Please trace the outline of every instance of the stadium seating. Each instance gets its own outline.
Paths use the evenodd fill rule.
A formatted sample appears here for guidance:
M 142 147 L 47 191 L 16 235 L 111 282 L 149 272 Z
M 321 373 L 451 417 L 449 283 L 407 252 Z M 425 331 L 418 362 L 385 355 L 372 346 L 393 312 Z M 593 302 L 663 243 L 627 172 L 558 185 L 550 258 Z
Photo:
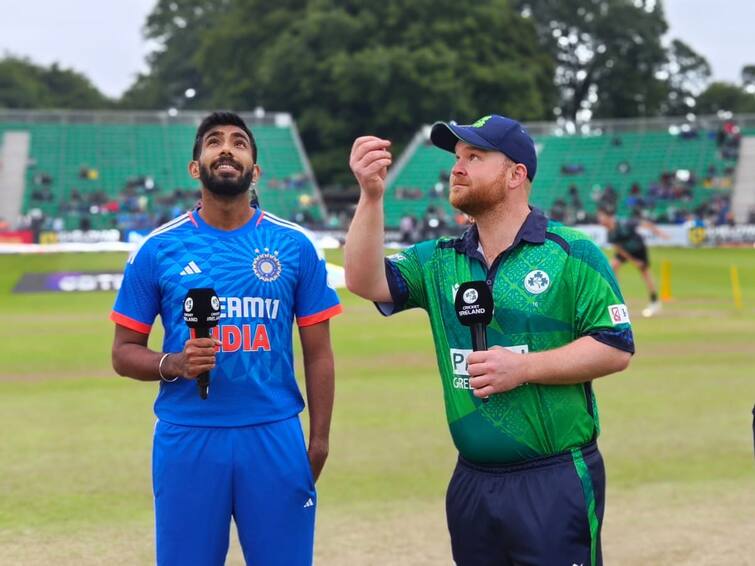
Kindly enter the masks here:
M 684 138 L 664 131 L 621 133 L 616 141 L 613 134 L 585 136 L 535 136 L 538 153 L 538 172 L 533 186 L 532 203 L 547 211 L 558 197 L 566 199 L 569 186 L 576 186 L 586 212 L 593 213 L 598 205 L 592 191 L 611 185 L 618 193 L 619 213 L 627 213 L 625 200 L 633 183 L 639 183 L 644 196 L 651 183 L 658 181 L 662 173 L 686 170 L 692 173 L 696 179 L 692 191 L 692 201 L 683 204 L 689 211 L 719 190 L 704 187 L 704 179 L 711 164 L 719 173 L 735 165 L 732 161 L 722 159 L 717 150 L 715 132 L 700 131 L 697 137 Z M 433 188 L 442 177 L 442 172 L 450 172 L 454 162 L 453 156 L 426 143 L 420 143 L 389 184 L 386 196 L 386 226 L 397 227 L 401 217 L 407 213 L 421 219 L 429 206 L 444 209 L 450 216 L 453 212 L 445 197 L 438 198 Z M 671 203 L 660 200 L 650 212 L 654 216 L 662 214 Z M 568 170 L 571 165 L 573 173 L 562 172 L 562 166 Z
M 180 205 L 191 206 L 197 184 L 188 176 L 187 165 L 190 159 L 196 125 L 181 124 L 71 123 L 51 123 L 0 121 L 0 141 L 5 131 L 28 131 L 31 135 L 30 163 L 27 172 L 22 212 L 26 213 L 33 208 L 41 209 L 48 217 L 63 217 L 66 229 L 78 228 L 83 214 L 68 210 L 65 204 L 75 190 L 84 198 L 96 191 L 102 191 L 108 200 L 118 200 L 129 180 L 150 178 L 154 183 L 154 189 L 147 192 L 148 210 L 152 217 L 157 216 L 158 203 L 177 189 L 185 190 L 187 197 Z M 305 158 L 298 149 L 293 128 L 266 124 L 253 127 L 259 150 L 258 160 L 264 173 L 257 189 L 263 207 L 284 218 L 293 219 L 302 208 L 302 203 L 311 205 L 305 208 L 313 221 L 322 220 L 316 184 L 306 172 Z M 117 224 L 117 212 L 100 212 L 87 216 L 92 228 L 107 228 Z M 32 194 L 42 188 L 52 194 L 49 200 L 32 199 Z M 40 175 L 48 176 L 46 185 L 40 184 Z

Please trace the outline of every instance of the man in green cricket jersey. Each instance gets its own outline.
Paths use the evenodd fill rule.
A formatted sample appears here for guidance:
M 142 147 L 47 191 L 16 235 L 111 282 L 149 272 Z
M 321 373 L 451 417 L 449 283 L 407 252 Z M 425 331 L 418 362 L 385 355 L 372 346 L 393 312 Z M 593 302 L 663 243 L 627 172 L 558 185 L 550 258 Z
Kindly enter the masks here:
M 581 232 L 553 223 L 527 203 L 538 162 L 533 141 L 518 121 L 492 114 L 470 125 L 436 123 L 431 130 L 431 142 L 457 156 L 450 178 L 450 203 L 476 220 L 460 238 L 444 238 L 420 243 L 384 259 L 383 197 L 386 173 L 392 161 L 389 141 L 368 135 L 355 140 L 349 163 L 361 187 L 360 200 L 345 243 L 346 281 L 349 290 L 376 303 L 386 316 L 415 306 L 429 312 L 450 431 L 460 456 L 448 489 L 446 507 L 454 560 L 458 566 L 539 565 L 601 565 L 600 532 L 604 506 L 605 472 L 596 441 L 600 427 L 591 380 L 627 368 L 634 346 L 628 312 L 611 269 L 601 251 Z M 472 352 L 470 331 L 458 321 L 453 302 L 459 285 L 469 280 L 485 280 L 492 293 L 496 312 L 487 330 L 488 351 Z

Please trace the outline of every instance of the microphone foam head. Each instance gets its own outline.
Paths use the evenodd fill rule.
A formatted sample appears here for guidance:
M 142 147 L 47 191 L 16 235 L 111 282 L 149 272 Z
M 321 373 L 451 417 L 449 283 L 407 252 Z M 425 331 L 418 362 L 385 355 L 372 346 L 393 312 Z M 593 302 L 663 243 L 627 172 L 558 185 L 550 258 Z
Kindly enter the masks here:
M 190 328 L 205 327 L 213 327 L 217 325 L 220 318 L 220 301 L 214 289 L 210 288 L 195 288 L 189 290 L 184 301 L 184 320 Z
M 487 325 L 491 322 L 494 309 L 493 296 L 485 281 L 470 281 L 461 284 L 456 294 L 455 301 L 455 309 L 459 322 L 465 326 L 471 326 L 479 324 Z

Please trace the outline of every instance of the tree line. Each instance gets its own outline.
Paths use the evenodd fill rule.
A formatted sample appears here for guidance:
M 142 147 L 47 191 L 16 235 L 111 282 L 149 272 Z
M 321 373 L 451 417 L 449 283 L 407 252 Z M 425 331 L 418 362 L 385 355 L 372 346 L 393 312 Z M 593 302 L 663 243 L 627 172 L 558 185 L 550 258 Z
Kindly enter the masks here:
M 418 125 L 445 118 L 465 122 L 494 111 L 527 121 L 563 119 L 615 118 L 714 113 L 719 110 L 755 113 L 755 65 L 743 68 L 741 84 L 710 82 L 711 70 L 706 58 L 680 39 L 666 40 L 668 27 L 660 0 L 480 0 L 471 4 L 454 0 L 384 0 L 380 2 L 337 0 L 158 0 L 144 25 L 144 36 L 159 45 L 148 57 L 148 72 L 139 76 L 119 100 L 108 99 L 84 75 L 56 64 L 46 68 L 20 56 L 0 58 L 0 108 L 163 109 L 263 109 L 292 112 L 319 179 L 326 184 L 348 180 L 344 158 L 354 137 L 369 132 L 394 140 L 399 149 L 412 137 Z

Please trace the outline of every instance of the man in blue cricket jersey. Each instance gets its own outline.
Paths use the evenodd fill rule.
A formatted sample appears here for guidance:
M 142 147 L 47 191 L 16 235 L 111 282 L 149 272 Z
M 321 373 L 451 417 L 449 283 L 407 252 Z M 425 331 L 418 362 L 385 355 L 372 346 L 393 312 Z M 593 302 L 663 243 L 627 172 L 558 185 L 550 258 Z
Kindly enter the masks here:
M 335 291 L 328 285 L 324 261 L 300 227 L 250 205 L 249 189 L 260 176 L 255 139 L 240 116 L 220 111 L 206 117 L 197 130 L 189 173 L 202 184 L 202 199 L 199 207 L 154 230 L 128 260 L 124 278 L 110 318 L 116 323 L 112 355 L 115 372 L 138 380 L 161 382 L 154 409 L 158 419 L 154 433 L 153 467 L 158 565 L 216 565 L 224 562 L 228 547 L 231 516 L 235 519 L 246 562 L 257 565 L 310 565 L 312 561 L 316 495 L 314 484 L 326 461 L 334 392 L 334 365 L 329 333 L 329 319 L 342 311 Z M 183 301 L 190 288 L 214 287 L 221 301 L 221 319 L 211 338 L 192 338 L 183 319 Z M 294 318 L 299 326 L 310 418 L 309 443 L 306 447 L 298 415 L 305 406 L 293 373 L 292 330 Z M 156 315 L 160 314 L 165 334 L 161 353 L 148 349 L 148 337 Z M 200 399 L 193 379 L 208 369 L 212 375 L 207 400 Z

